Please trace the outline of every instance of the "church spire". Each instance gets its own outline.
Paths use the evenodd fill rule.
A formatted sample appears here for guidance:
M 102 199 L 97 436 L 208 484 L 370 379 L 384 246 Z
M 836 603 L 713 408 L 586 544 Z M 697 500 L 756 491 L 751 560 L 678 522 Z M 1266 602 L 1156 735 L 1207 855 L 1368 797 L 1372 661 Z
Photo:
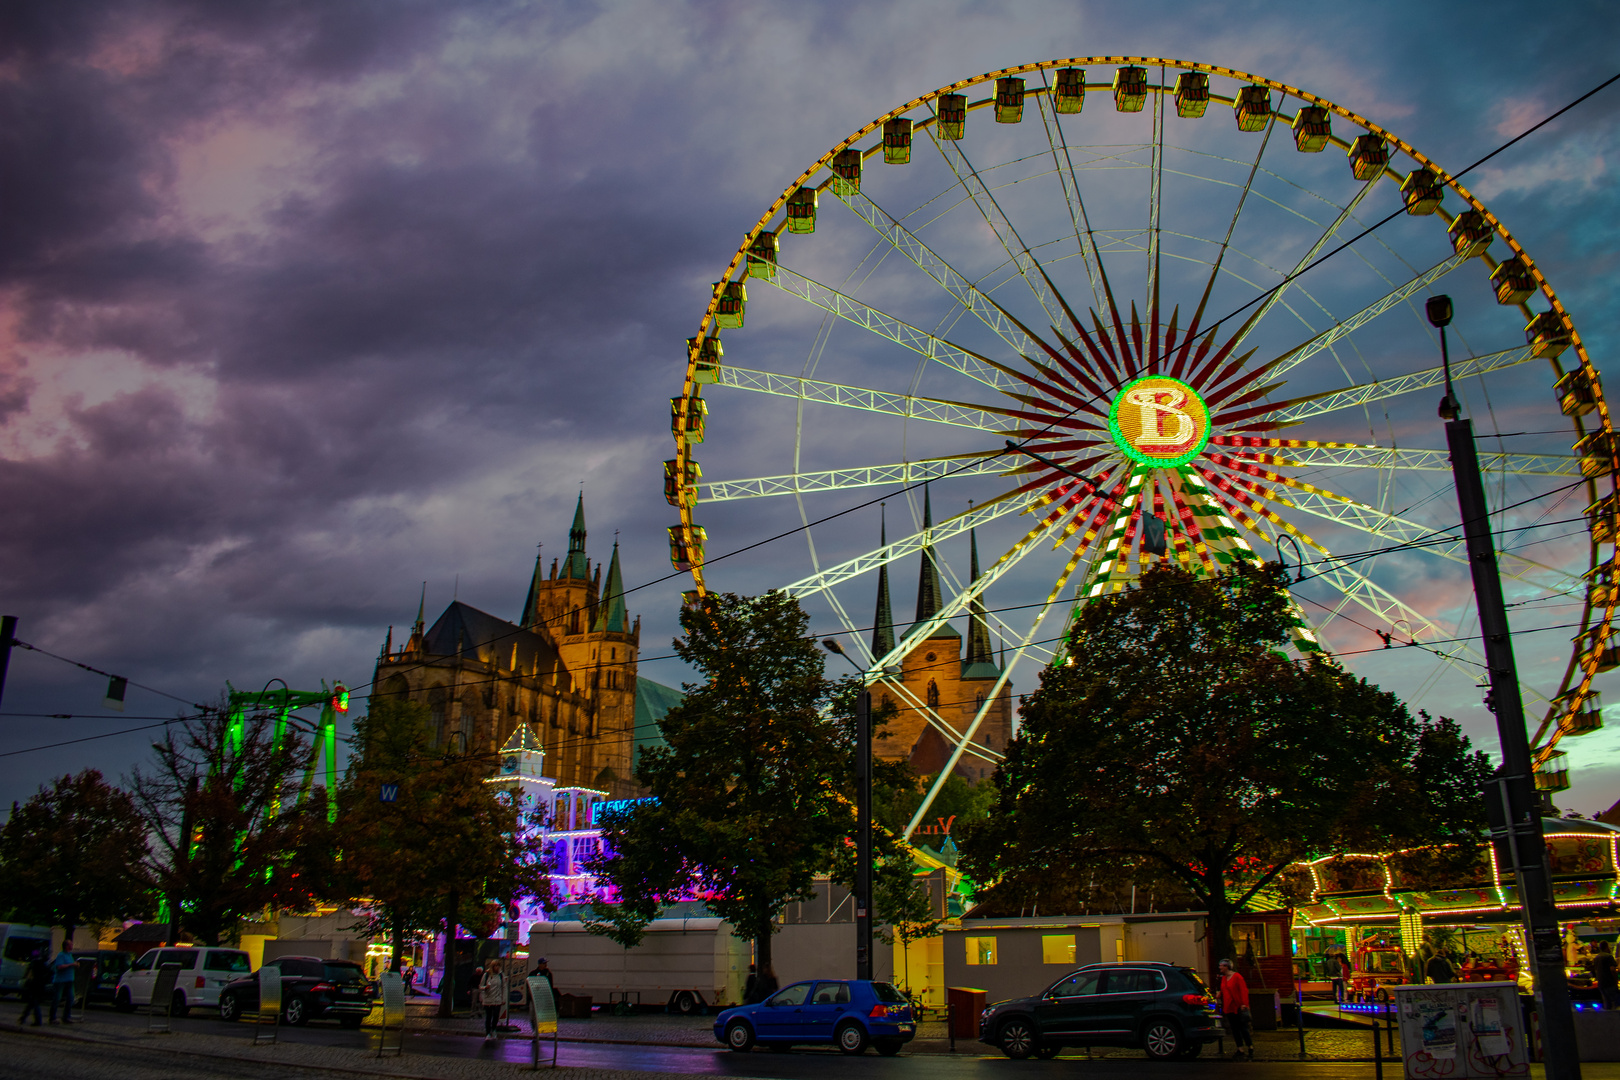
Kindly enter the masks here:
M 894 649 L 896 643 L 888 578 L 887 561 L 879 566 L 877 589 L 877 596 L 872 643 L 874 661 L 882 658 Z M 886 521 L 880 508 L 880 546 L 886 548 Z
M 982 593 L 970 600 L 970 629 L 965 662 L 969 666 L 982 663 L 994 666 L 994 654 L 990 641 Z M 976 530 L 970 530 L 970 581 L 976 581 L 980 574 L 976 541 Z
M 615 540 L 603 600 L 598 607 L 598 614 L 593 630 L 621 633 L 626 631 L 628 622 L 624 598 L 624 589 L 619 558 L 619 545 Z
M 943 592 L 940 572 L 934 547 L 931 542 L 923 546 L 917 598 L 916 619 L 908 634 L 924 622 L 933 618 L 941 607 Z M 934 628 L 928 636 L 932 638 L 960 638 L 959 634 L 948 621 Z M 923 526 L 925 533 L 932 528 L 931 499 L 927 485 L 925 486 Z
M 543 544 L 537 544 L 537 555 L 531 582 L 520 619 L 520 625 L 526 628 L 531 628 L 543 621 L 538 608 L 540 594 L 545 580 L 543 562 Z
M 569 532 L 569 549 L 560 577 L 587 581 L 589 577 L 589 568 L 586 553 L 586 528 L 583 507 L 583 491 L 578 496 L 573 523 Z
M 406 652 L 413 655 L 421 655 L 425 650 L 425 638 L 424 634 L 425 618 L 425 592 L 426 582 L 422 586 L 421 598 L 419 602 L 419 607 L 413 629 L 406 646 Z
M 939 611 L 941 594 L 940 577 L 933 545 L 930 541 L 923 546 L 916 605 L 915 622 L 920 623 L 934 616 Z M 932 528 L 931 501 L 928 485 L 924 484 L 925 496 L 923 526 L 925 533 Z

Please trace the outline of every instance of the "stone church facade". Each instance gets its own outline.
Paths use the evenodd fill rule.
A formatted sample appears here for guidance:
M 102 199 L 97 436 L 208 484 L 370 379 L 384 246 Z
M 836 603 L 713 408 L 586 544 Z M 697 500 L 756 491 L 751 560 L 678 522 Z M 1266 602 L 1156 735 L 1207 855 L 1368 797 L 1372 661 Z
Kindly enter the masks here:
M 519 621 L 512 622 L 455 601 L 427 628 L 421 607 L 408 641 L 396 651 L 391 627 L 375 669 L 373 698 L 401 697 L 426 703 L 431 710 L 434 746 L 489 757 L 493 771 L 499 752 L 522 723 L 544 749 L 545 772 L 562 788 L 587 788 L 620 799 L 643 794 L 633 777 L 639 703 L 644 714 L 650 702 L 668 703 L 672 691 L 637 677 L 640 619 L 629 620 L 616 542 L 603 582 L 600 562 L 593 566 L 586 552 L 586 528 L 581 494 L 569 537 L 569 553 L 546 570 L 538 557 Z

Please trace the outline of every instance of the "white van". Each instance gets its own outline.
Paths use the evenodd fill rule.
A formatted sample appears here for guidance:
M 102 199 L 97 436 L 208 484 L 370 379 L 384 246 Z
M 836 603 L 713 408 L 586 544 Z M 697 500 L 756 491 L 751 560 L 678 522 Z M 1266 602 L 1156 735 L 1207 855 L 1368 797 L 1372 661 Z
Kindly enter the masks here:
M 152 948 L 136 960 L 120 979 L 114 998 L 115 1008 L 127 1012 L 151 1003 L 159 968 L 169 965 L 179 966 L 174 990 L 173 1015 L 183 1016 L 194 1006 L 217 1008 L 221 988 L 231 980 L 252 972 L 248 953 L 236 949 L 199 947 Z
M 49 950 L 51 934 L 49 927 L 20 924 L 0 923 L 0 994 L 21 992 L 29 959 L 39 950 Z

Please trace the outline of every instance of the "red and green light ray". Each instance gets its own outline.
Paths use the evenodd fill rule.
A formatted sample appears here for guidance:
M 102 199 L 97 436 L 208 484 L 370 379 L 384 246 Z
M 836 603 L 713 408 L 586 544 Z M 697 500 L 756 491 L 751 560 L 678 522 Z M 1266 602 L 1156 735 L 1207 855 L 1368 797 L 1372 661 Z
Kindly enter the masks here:
M 1292 505 L 1275 490 L 1291 488 L 1349 504 L 1354 500 L 1276 471 L 1299 464 L 1275 452 L 1295 448 L 1338 448 L 1351 444 L 1282 439 L 1265 434 L 1283 425 L 1271 415 L 1295 403 L 1263 400 L 1283 384 L 1262 382 L 1270 364 L 1248 366 L 1254 350 L 1235 354 L 1250 327 L 1246 324 L 1218 344 L 1214 328 L 1199 336 L 1200 312 L 1183 332 L 1177 309 L 1163 326 L 1155 303 L 1144 326 L 1133 303 L 1128 327 L 1110 297 L 1109 325 L 1093 310 L 1089 328 L 1069 310 L 1071 336 L 1053 327 L 1059 348 L 1024 330 L 1046 355 L 1027 358 L 1028 372 L 996 364 L 1036 392 L 1011 394 L 1023 407 L 991 410 L 1031 426 L 1011 431 L 1034 450 L 1065 466 L 1066 473 L 1043 463 L 1022 464 L 1006 473 L 1020 482 L 1000 498 L 1037 495 L 1032 511 L 1050 507 L 1037 528 L 1013 547 L 1014 552 L 1067 515 L 1057 546 L 1079 533 L 1059 583 L 1063 583 L 1088 556 L 1092 565 L 1078 592 L 1077 603 L 1118 590 L 1155 562 L 1172 560 L 1196 573 L 1212 573 L 1235 562 L 1261 559 L 1244 535 L 1268 538 L 1263 522 L 1327 555 L 1327 548 L 1285 518 L 1276 508 Z M 1141 434 L 1124 416 L 1135 387 L 1160 390 L 1201 428 L 1184 446 L 1145 449 L 1133 443 Z M 1166 555 L 1158 556 L 1142 548 L 1142 514 L 1150 513 L 1166 522 Z M 1296 608 L 1296 647 L 1304 653 L 1322 649 Z M 1095 488 L 1073 482 L 1073 473 L 1092 476 Z

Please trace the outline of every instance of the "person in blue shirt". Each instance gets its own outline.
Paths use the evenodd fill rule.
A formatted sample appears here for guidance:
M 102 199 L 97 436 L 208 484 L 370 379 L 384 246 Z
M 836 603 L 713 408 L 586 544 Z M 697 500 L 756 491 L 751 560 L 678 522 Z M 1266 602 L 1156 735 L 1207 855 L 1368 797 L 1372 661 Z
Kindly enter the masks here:
M 62 949 L 51 963 L 52 981 L 52 996 L 49 1023 L 57 1024 L 58 1005 L 62 1007 L 62 1024 L 73 1024 L 72 1013 L 75 990 L 75 978 L 78 962 L 69 950 L 70 942 L 65 941 Z

